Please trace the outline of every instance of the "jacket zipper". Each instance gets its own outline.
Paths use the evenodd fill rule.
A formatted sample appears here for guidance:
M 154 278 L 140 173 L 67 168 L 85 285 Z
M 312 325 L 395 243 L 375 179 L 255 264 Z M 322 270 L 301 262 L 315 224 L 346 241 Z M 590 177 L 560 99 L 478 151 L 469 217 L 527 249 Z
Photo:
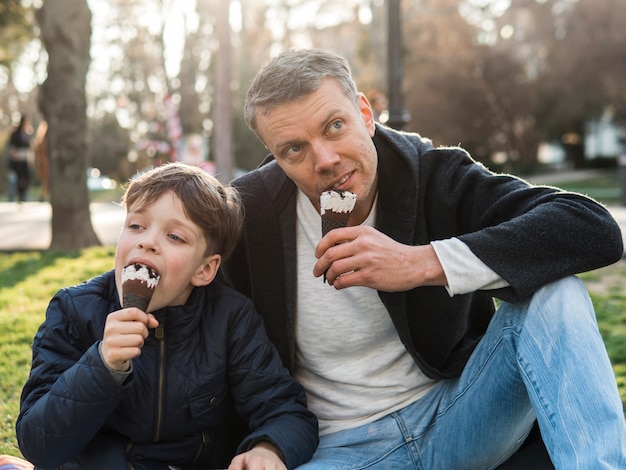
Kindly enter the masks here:
M 164 374 L 165 351 L 164 330 L 163 325 L 159 324 L 155 330 L 155 338 L 159 340 L 159 365 L 158 384 L 157 407 L 157 417 L 154 438 L 154 442 L 158 442 L 160 439 L 160 433 L 162 424 L 163 402 Z
M 192 463 L 196 463 L 200 457 L 207 443 L 210 442 L 210 436 L 208 432 L 203 430 L 201 434 L 202 436 L 202 441 L 196 454 L 192 462 Z

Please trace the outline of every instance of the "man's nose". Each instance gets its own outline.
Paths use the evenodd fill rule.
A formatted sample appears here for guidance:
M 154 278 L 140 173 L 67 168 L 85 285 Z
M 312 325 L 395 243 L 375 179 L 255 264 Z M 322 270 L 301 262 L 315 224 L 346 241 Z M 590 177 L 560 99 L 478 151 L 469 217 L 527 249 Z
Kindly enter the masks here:
M 326 143 L 320 143 L 314 146 L 313 150 L 315 158 L 315 170 L 318 172 L 322 172 L 331 169 L 335 165 L 339 163 L 341 159 L 337 152 L 335 150 L 333 145 L 325 142 Z

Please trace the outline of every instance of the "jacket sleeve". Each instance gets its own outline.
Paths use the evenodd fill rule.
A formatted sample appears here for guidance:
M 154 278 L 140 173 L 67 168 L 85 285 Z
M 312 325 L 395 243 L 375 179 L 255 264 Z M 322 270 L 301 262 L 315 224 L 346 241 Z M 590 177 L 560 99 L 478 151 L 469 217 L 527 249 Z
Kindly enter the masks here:
M 76 457 L 90 440 L 94 437 L 117 404 L 123 387 L 116 383 L 101 359 L 98 350 L 99 338 L 88 338 L 82 330 L 70 297 L 61 290 L 51 301 L 46 313 L 46 318 L 36 334 L 33 345 L 33 357 L 30 375 L 22 391 L 20 412 L 16 425 L 17 437 L 20 449 L 24 456 L 38 467 L 49 468 L 56 467 Z
M 238 412 L 251 430 L 251 434 L 246 437 L 239 447 L 238 453 L 245 452 L 254 446 L 259 440 L 268 440 L 278 447 L 288 468 L 293 468 L 308 461 L 312 456 L 318 444 L 318 425 L 316 417 L 306 408 L 306 396 L 302 387 L 288 372 L 283 366 L 275 348 L 267 338 L 260 316 L 254 311 L 251 301 L 248 300 L 243 309 L 233 318 L 229 344 L 229 381 Z
M 585 196 L 546 186 L 533 186 L 514 176 L 493 174 L 461 151 L 439 152 L 434 151 L 424 160 L 433 181 L 421 182 L 428 188 L 424 194 L 427 212 L 429 203 L 438 208 L 435 215 L 431 210 L 430 218 L 434 226 L 441 226 L 439 219 L 451 218 L 444 226 L 455 227 L 452 233 L 440 233 L 441 238 L 456 236 L 467 245 L 478 258 L 509 283 L 509 287 L 493 293 L 506 300 L 514 301 L 528 296 L 545 284 L 567 276 L 596 269 L 618 261 L 623 256 L 623 241 L 619 226 L 606 209 L 595 201 Z M 443 208 L 438 201 L 446 201 Z

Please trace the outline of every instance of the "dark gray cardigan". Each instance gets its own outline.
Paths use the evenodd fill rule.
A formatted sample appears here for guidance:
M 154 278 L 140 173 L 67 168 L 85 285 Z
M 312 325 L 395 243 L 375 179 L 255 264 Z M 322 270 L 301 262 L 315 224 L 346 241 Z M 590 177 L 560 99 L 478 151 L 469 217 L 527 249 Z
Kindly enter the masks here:
M 399 293 L 379 292 L 403 343 L 423 372 L 432 378 L 447 378 L 459 375 L 476 344 L 482 336 L 494 311 L 493 296 L 514 302 L 529 296 L 543 285 L 566 276 L 598 268 L 619 260 L 623 253 L 620 228 L 604 208 L 589 198 L 547 187 L 533 187 L 515 177 L 493 174 L 458 148 L 434 148 L 429 141 L 418 136 L 377 126 L 374 142 L 379 156 L 379 172 L 376 228 L 399 242 L 410 245 L 428 244 L 432 240 L 458 237 L 485 263 L 511 285 L 506 288 L 450 297 L 444 287 L 422 287 Z M 245 203 L 246 219 L 242 237 L 233 255 L 223 268 L 234 287 L 252 298 L 259 313 L 263 316 L 270 338 L 277 346 L 284 364 L 292 371 L 294 366 L 296 299 L 296 188 L 270 155 L 261 167 L 233 181 Z

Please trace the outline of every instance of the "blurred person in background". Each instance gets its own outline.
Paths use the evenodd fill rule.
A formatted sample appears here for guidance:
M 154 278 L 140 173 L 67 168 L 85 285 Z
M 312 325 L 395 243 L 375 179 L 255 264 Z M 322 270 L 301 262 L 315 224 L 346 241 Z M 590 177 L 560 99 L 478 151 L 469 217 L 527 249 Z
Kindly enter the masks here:
M 8 161 L 10 174 L 13 174 L 16 182 L 16 190 L 17 202 L 20 203 L 27 201 L 27 194 L 30 183 L 30 166 L 33 160 L 32 141 L 32 136 L 33 130 L 30 119 L 26 116 L 22 115 L 19 124 L 11 134 L 8 147 Z
M 41 186 L 40 202 L 48 201 L 49 196 L 49 162 L 47 150 L 47 140 L 46 138 L 48 126 L 46 121 L 42 121 L 37 128 L 34 145 L 35 159 L 35 166 Z

